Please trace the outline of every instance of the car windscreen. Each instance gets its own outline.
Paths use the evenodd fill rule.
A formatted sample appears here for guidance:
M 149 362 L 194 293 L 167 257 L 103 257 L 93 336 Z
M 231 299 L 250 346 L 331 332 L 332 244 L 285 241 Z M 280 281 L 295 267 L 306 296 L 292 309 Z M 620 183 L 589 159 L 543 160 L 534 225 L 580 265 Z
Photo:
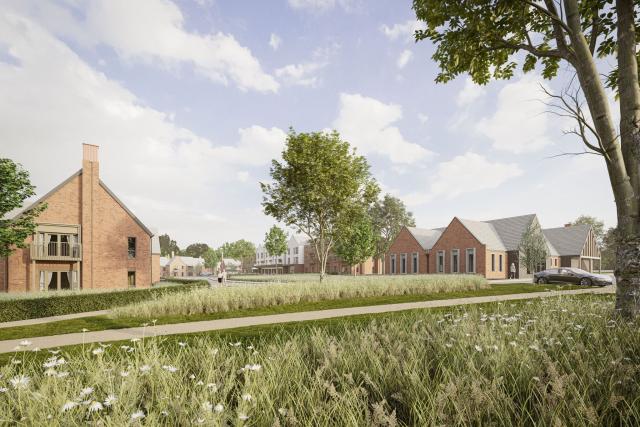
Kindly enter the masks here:
M 585 275 L 592 274 L 584 270 L 577 268 L 570 268 L 569 270 L 577 274 L 582 274 L 580 275 L 587 274 Z

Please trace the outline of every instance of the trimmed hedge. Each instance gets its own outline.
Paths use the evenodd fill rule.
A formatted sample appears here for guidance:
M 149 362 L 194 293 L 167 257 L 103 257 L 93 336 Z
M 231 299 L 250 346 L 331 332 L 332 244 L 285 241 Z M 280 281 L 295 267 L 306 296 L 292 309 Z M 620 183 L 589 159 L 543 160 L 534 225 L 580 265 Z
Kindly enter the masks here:
M 171 286 L 162 286 L 143 289 L 129 289 L 120 291 L 76 293 L 68 295 L 57 295 L 44 298 L 0 300 L 0 322 L 4 322 L 46 317 L 108 309 L 129 304 L 158 298 L 170 294 L 188 291 L 201 287 L 208 286 L 208 282 L 204 280 L 195 281 L 177 280 L 172 279 L 171 282 L 181 283 L 181 285 Z

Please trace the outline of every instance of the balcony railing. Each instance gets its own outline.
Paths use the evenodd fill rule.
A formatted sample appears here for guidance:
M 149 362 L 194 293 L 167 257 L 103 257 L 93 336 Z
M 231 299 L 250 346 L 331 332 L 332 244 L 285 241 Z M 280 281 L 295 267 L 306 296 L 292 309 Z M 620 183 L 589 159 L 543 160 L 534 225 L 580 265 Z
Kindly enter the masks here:
M 81 261 L 82 257 L 82 245 L 79 243 L 52 242 L 48 243 L 31 243 L 30 252 L 31 259 L 36 260 L 69 261 Z

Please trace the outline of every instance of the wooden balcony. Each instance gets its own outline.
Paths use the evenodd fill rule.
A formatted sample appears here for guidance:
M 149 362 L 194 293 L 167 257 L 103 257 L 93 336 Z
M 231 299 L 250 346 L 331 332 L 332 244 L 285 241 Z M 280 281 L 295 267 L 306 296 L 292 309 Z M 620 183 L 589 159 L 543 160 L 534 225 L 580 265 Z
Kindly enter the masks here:
M 32 260 L 45 261 L 82 261 L 82 245 L 79 243 L 72 244 L 64 242 L 51 242 L 49 243 L 32 243 L 30 246 L 30 256 Z

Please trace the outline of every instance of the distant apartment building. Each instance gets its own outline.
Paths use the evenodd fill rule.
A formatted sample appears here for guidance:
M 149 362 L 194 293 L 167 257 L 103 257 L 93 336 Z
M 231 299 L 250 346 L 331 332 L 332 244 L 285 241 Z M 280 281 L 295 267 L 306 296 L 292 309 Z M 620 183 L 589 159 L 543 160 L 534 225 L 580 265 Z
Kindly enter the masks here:
M 261 274 L 301 273 L 305 272 L 305 246 L 309 240 L 304 237 L 299 235 L 295 235 L 290 237 L 287 243 L 287 251 L 283 254 L 277 256 L 269 254 L 263 244 L 257 246 L 256 251 L 255 270 Z
M 511 264 L 515 266 L 515 278 L 529 278 L 534 273 L 521 263 L 521 252 L 522 240 L 526 231 L 532 227 L 540 229 L 547 245 L 548 255 L 543 265 L 538 266 L 539 270 L 558 266 L 577 267 L 590 271 L 600 267 L 600 252 L 591 227 L 587 225 L 573 226 L 569 224 L 564 227 L 542 230 L 535 214 L 526 215 L 483 221 L 468 220 L 455 217 L 446 228 L 424 229 L 412 227 L 405 227 L 393 242 L 385 258 L 385 274 L 478 274 L 490 279 L 503 279 L 510 276 Z
M 24 210 L 11 217 L 16 218 L 24 212 L 46 202 L 48 208 L 36 218 L 37 227 L 34 234 L 26 239 L 26 248 L 19 248 L 9 256 L 0 260 L 0 291 L 13 292 L 147 287 L 160 280 L 160 249 L 158 239 L 99 178 L 98 146 L 83 144 L 83 155 L 82 168 Z

